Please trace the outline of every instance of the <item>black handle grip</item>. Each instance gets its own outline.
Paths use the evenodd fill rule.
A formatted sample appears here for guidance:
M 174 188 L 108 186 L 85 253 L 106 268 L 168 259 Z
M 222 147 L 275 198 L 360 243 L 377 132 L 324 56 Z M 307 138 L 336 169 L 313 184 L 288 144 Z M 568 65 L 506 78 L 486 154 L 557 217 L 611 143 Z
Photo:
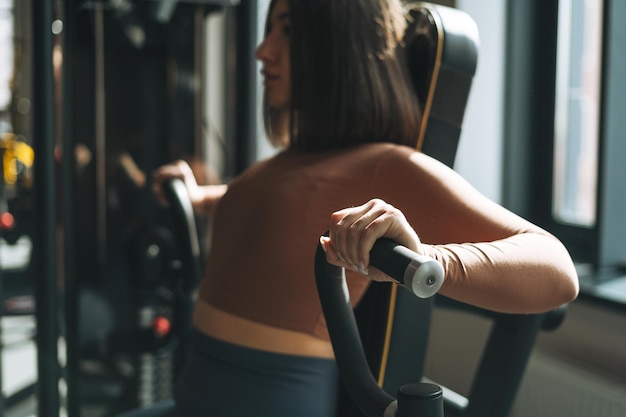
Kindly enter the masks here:
M 370 253 L 370 264 L 374 266 L 404 285 L 412 292 L 420 298 L 427 298 L 433 296 L 440 288 L 444 280 L 444 271 L 442 265 L 437 261 L 431 258 L 416 253 L 390 239 L 384 238 L 380 238 L 375 244 Z
M 398 401 L 379 386 L 370 369 L 364 352 L 346 284 L 344 269 L 330 264 L 326 260 L 326 255 L 320 244 L 317 248 L 315 259 L 315 275 L 317 288 L 339 370 L 346 389 L 353 401 L 367 417 L 392 417 L 399 416 Z M 400 282 L 406 283 L 409 274 L 411 283 L 421 280 L 425 282 L 428 292 L 436 293 L 431 290 L 443 281 L 443 269 L 438 262 L 420 255 L 388 239 L 378 240 L 370 254 L 371 264 Z M 428 272 L 430 267 L 436 269 L 441 276 Z M 430 275 L 434 276 L 435 283 L 428 285 Z M 415 404 L 403 407 L 410 413 Z M 425 414 L 424 417 L 433 417 L 433 414 Z M 423 270 L 422 265 L 431 265 Z M 424 397 L 420 390 L 418 397 Z M 429 397 L 433 390 L 428 390 Z M 417 288 L 423 287 L 418 283 Z

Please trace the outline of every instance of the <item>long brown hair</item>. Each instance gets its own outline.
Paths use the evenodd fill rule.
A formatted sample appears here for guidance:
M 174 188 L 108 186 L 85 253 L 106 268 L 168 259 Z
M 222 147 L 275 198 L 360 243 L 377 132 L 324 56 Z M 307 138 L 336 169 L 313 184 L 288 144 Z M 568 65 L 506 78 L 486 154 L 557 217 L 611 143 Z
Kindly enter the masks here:
M 402 47 L 402 40 L 406 24 L 402 3 L 398 0 L 290 0 L 291 32 L 291 109 L 288 114 L 273 111 L 264 103 L 264 117 L 267 135 L 274 144 L 288 131 L 290 139 L 288 146 L 307 151 L 320 151 L 334 149 L 370 142 L 392 142 L 415 146 L 418 137 L 421 114 L 418 102 L 408 75 Z

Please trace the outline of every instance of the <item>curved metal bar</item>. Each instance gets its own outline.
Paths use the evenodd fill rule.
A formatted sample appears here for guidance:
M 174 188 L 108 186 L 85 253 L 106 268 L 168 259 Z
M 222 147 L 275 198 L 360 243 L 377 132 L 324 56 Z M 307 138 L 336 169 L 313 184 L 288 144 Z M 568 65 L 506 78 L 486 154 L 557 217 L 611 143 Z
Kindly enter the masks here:
M 182 263 L 183 265 L 183 277 L 182 288 L 185 293 L 189 293 L 193 291 L 202 275 L 202 268 L 201 261 L 202 257 L 195 216 L 187 190 L 182 180 L 175 178 L 163 182 L 163 190 L 172 210 L 172 219 L 174 222 L 174 229 L 178 241 L 181 246 L 180 255 L 185 258 Z
M 345 277 L 344 269 L 328 263 L 322 247 L 318 244 L 315 259 L 315 273 L 318 292 L 330 335 L 338 367 L 348 393 L 354 402 L 367 417 L 389 417 L 414 415 L 412 410 L 427 410 L 433 408 L 432 399 L 439 401 L 435 406 L 435 411 L 440 401 L 441 389 L 431 384 L 415 384 L 404 394 L 406 406 L 403 414 L 399 414 L 399 405 L 396 399 L 384 391 L 378 384 L 369 367 L 363 347 L 352 307 Z M 384 238 L 377 240 L 371 251 L 370 258 L 373 265 L 407 287 L 411 291 L 419 297 L 426 298 L 435 294 L 443 282 L 443 268 L 437 261 L 420 255 L 389 239 Z M 419 413 L 419 417 L 429 417 L 440 414 Z M 429 403 L 426 408 L 422 405 Z
M 337 267 L 326 262 L 325 253 L 319 244 L 315 256 L 315 269 L 316 281 L 322 307 L 326 320 L 339 370 L 349 395 L 367 417 L 379 417 L 384 416 L 387 409 L 396 400 L 380 388 L 370 369 L 362 346 L 348 292 L 343 268 Z

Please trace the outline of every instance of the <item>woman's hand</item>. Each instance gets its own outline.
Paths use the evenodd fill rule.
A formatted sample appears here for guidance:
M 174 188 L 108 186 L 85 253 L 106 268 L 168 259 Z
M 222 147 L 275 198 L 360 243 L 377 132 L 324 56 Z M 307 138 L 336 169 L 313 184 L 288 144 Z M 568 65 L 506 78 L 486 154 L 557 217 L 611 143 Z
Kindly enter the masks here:
M 359 272 L 377 281 L 388 281 L 392 279 L 369 264 L 369 253 L 377 239 L 383 237 L 390 238 L 412 250 L 419 253 L 420 242 L 416 233 L 409 224 L 401 211 L 389 204 L 379 199 L 374 199 L 360 206 L 343 209 L 332 214 L 329 229 L 329 237 L 321 237 L 320 241 L 326 253 L 327 262 Z
M 179 160 L 172 163 L 168 164 L 156 169 L 153 173 L 152 181 L 153 179 L 152 187 L 158 201 L 166 206 L 168 202 L 163 190 L 163 182 L 175 178 L 181 179 L 185 185 L 195 211 L 203 205 L 204 198 L 204 194 L 198 184 L 191 168 L 188 163 L 182 160 Z

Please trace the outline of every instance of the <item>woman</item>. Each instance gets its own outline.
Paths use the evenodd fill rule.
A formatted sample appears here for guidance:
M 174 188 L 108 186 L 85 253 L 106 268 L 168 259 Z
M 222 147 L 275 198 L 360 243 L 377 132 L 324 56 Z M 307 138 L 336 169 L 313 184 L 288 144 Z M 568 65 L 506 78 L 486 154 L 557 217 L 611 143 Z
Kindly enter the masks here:
M 446 277 L 441 294 L 488 309 L 513 313 L 545 311 L 576 298 L 579 285 L 570 255 L 556 238 L 485 198 L 458 175 L 440 163 L 414 150 L 419 130 L 419 109 L 406 75 L 400 52 L 405 21 L 400 0 L 275 0 L 271 3 L 264 39 L 256 53 L 263 66 L 265 127 L 272 144 L 284 149 L 274 157 L 254 165 L 228 185 L 198 187 L 189 167 L 181 161 L 161 168 L 154 173 L 155 192 L 161 196 L 160 183 L 170 177 L 184 179 L 196 210 L 214 215 L 212 248 L 194 312 L 194 345 L 177 389 L 176 406 L 180 416 L 331 416 L 335 414 L 337 377 L 332 350 L 315 287 L 312 262 L 316 244 L 321 241 L 329 262 L 347 268 L 352 301 L 357 303 L 371 279 L 388 279 L 369 264 L 368 251 L 378 237 L 389 237 L 417 252 L 440 260 Z M 319 238 L 329 228 L 329 238 Z

